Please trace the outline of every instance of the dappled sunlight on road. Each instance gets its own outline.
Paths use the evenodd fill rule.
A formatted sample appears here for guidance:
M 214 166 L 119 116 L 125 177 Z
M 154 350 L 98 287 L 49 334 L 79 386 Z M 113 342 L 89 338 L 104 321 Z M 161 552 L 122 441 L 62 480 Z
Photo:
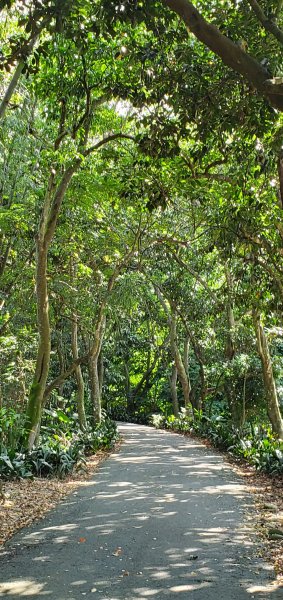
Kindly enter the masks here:
M 279 598 L 280 591 L 271 585 L 272 572 L 255 557 L 252 535 L 247 526 L 243 526 L 244 513 L 251 508 L 251 500 L 242 482 L 224 462 L 221 457 L 195 442 L 185 441 L 183 437 L 153 430 L 145 427 L 125 425 L 121 430 L 129 435 L 120 452 L 104 463 L 92 481 L 61 503 L 60 508 L 41 522 L 15 537 L 9 559 L 13 566 L 8 579 L 5 574 L 5 565 L 1 570 L 0 597 L 18 598 L 26 596 L 36 598 L 45 597 L 56 600 L 76 600 L 84 596 L 108 600 L 141 600 L 146 598 L 188 600 L 241 600 L 255 598 L 266 600 Z M 25 565 L 22 578 L 17 575 L 21 565 Z
M 43 590 L 45 584 L 38 584 L 35 580 L 29 579 L 22 579 L 20 580 L 16 580 L 12 582 L 8 583 L 9 582 L 0 585 L 0 596 L 13 596 L 26 597 L 31 596 L 44 595 L 45 593 Z

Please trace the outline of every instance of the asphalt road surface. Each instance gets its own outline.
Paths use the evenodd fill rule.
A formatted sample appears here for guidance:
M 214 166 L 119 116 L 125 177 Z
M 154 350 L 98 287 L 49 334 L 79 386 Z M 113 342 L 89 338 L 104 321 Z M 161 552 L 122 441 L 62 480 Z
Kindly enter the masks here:
M 48 600 L 77 600 L 87 598 L 97 600 L 244 600 L 250 599 L 283 600 L 283 591 L 272 586 L 273 570 L 257 558 L 258 545 L 249 526 L 253 513 L 253 499 L 245 490 L 244 483 L 223 460 L 221 456 L 206 448 L 202 444 L 176 434 L 172 434 L 137 425 L 127 424 L 119 427 L 126 440 L 120 450 L 104 462 L 91 481 L 85 483 L 76 493 L 69 496 L 42 520 L 19 533 L 8 543 L 0 560 L 0 597 L 11 599 L 25 598 Z

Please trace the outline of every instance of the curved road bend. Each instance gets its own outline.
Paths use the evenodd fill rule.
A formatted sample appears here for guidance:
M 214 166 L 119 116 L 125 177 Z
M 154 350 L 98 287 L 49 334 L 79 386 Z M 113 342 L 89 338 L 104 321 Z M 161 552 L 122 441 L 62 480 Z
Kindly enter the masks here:
M 120 450 L 104 462 L 93 478 L 63 502 L 44 519 L 16 535 L 6 547 L 0 562 L 0 596 L 10 599 L 77 600 L 84 598 L 100 600 L 244 600 L 253 599 L 278 600 L 283 598 L 283 591 L 271 586 L 272 570 L 256 559 L 256 550 L 249 531 L 245 524 L 245 513 L 252 511 L 252 498 L 246 493 L 243 482 L 220 457 L 194 440 L 142 426 L 127 424 L 119 427 L 126 440 Z

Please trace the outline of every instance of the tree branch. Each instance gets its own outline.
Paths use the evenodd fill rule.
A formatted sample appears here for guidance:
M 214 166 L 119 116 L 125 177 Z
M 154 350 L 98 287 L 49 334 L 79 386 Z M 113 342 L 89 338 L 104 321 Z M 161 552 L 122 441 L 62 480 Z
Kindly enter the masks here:
M 216 302 L 218 301 L 217 297 L 209 285 L 202 279 L 196 271 L 187 265 L 176 253 L 173 249 L 169 247 L 169 250 L 172 256 L 178 264 L 182 267 L 195 278 L 210 295 L 214 300 Z
M 115 133 L 117 134 L 110 134 L 106 137 L 102 139 L 92 146 L 85 150 L 83 154 L 84 158 L 88 156 L 93 152 L 109 142 L 118 139 L 127 139 L 134 140 L 136 139 L 132 136 L 127 134 L 119 133 Z
M 272 34 L 283 46 L 283 31 L 278 27 L 274 21 L 268 18 L 265 14 L 263 10 L 257 1 L 258 0 L 247 0 L 253 11 L 265 30 Z
M 89 358 L 89 354 L 87 354 L 77 359 L 70 364 L 68 368 L 52 381 L 46 388 L 44 394 L 44 402 L 45 404 L 51 392 L 62 384 L 75 370 L 78 366 L 82 364 L 86 364 Z
M 215 54 L 220 57 L 223 63 L 241 75 L 255 88 L 268 99 L 272 106 L 283 112 L 283 99 L 282 95 L 283 85 L 273 85 L 269 71 L 253 57 L 247 53 L 237 44 L 220 32 L 216 26 L 207 22 L 189 0 L 163 0 L 163 3 L 181 17 L 190 32 L 191 32 Z M 265 82 L 269 79 L 269 84 L 268 89 L 265 89 Z

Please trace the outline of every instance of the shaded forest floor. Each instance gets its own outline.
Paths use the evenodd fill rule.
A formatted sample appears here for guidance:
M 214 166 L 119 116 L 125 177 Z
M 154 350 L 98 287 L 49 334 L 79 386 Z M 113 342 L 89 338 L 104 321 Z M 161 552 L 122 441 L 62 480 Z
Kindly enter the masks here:
M 255 501 L 256 515 L 255 528 L 262 542 L 262 547 L 261 556 L 267 561 L 273 563 L 276 575 L 283 584 L 283 481 L 277 477 L 273 477 L 255 472 L 253 468 L 243 464 L 240 465 L 231 460 L 237 471 L 245 479 L 248 490 L 254 495 Z M 275 531 L 282 531 L 282 537 L 275 533 Z
M 20 529 L 41 518 L 58 503 L 61 499 L 81 486 L 92 477 L 94 472 L 98 467 L 112 452 L 102 451 L 88 458 L 83 468 L 62 480 L 37 478 L 32 480 L 25 480 L 4 482 L 2 488 L 2 496 L 0 500 L 0 547 Z M 283 530 L 283 483 L 282 478 L 275 478 L 257 472 L 251 467 L 231 457 L 226 453 L 222 453 L 239 475 L 245 479 L 248 490 L 254 494 L 256 514 L 255 528 L 262 542 L 261 549 L 261 556 L 266 560 L 273 563 L 278 580 L 283 583 L 283 538 L 273 538 L 271 532 L 275 529 Z M 201 439 L 207 446 L 211 447 L 210 441 Z M 119 441 L 115 448 L 119 448 Z

